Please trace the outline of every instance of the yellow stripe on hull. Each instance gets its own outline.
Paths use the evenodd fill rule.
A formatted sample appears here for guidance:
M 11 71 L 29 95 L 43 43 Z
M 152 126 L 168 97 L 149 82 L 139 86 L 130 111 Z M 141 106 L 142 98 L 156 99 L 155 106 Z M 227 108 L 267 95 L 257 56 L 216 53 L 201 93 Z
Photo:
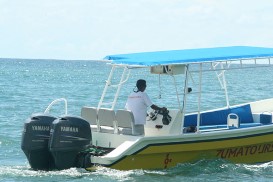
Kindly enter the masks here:
M 194 162 L 203 159 L 213 159 L 220 158 L 231 161 L 237 163 L 256 163 L 265 162 L 273 160 L 273 134 L 266 134 L 266 135 L 247 137 L 243 138 L 229 139 L 222 139 L 214 141 L 213 140 L 207 141 L 196 141 L 190 143 L 162 144 L 158 144 L 155 146 L 150 145 L 141 151 L 133 155 L 128 156 L 118 161 L 114 164 L 109 167 L 122 170 L 137 169 L 159 169 L 173 167 L 180 163 Z

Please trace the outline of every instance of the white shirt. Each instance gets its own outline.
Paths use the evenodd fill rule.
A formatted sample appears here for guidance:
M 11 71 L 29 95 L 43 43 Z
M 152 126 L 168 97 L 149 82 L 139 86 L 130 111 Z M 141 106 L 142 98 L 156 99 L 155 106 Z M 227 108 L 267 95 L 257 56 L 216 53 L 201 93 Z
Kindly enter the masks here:
M 134 92 L 130 94 L 126 103 L 125 107 L 127 110 L 131 110 L 134 116 L 135 122 L 135 124 L 139 124 L 143 125 L 146 124 L 147 107 L 150 107 L 152 104 L 151 100 L 145 92 L 138 91 L 137 93 Z

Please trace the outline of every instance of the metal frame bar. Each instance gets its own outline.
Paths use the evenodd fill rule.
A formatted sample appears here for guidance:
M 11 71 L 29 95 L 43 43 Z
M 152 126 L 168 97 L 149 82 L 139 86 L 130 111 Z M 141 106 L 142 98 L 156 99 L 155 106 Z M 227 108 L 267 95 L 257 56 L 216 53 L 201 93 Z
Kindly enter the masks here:
M 66 116 L 68 112 L 68 108 L 67 110 L 68 106 L 67 101 L 65 98 L 60 98 L 58 99 L 57 99 L 51 102 L 44 112 L 45 114 L 49 113 L 50 110 L 52 106 L 59 102 L 63 101 L 64 102 L 65 114 Z
M 124 66 L 118 65 L 120 66 L 114 65 L 112 65 L 112 68 L 110 72 L 107 80 L 102 94 L 99 102 L 98 105 L 97 109 L 100 109 L 102 105 L 111 105 L 110 109 L 114 109 L 115 106 L 117 102 L 118 97 L 120 93 L 121 87 L 129 78 L 130 74 L 130 69 L 127 68 L 129 67 L 122 65 Z M 115 68 L 122 68 L 124 69 L 122 75 L 118 84 L 116 85 L 111 85 L 111 81 L 115 70 L 117 69 Z M 104 102 L 105 97 L 108 89 L 110 86 L 115 87 L 117 87 L 117 89 L 114 97 L 112 102 Z M 127 77 L 126 75 L 127 73 Z
M 120 79 L 120 81 L 118 85 L 118 86 L 114 99 L 113 104 L 111 108 L 112 109 L 114 109 L 115 105 L 116 105 L 117 99 L 119 95 L 121 87 L 128 79 L 130 74 L 130 69 L 129 69 L 126 67 L 125 66 L 122 74 L 122 75 Z M 125 79 L 125 75 L 127 74 L 127 76 Z
M 186 65 L 186 71 L 185 78 L 184 93 L 183 104 L 181 112 L 182 112 L 182 127 L 183 127 L 184 127 L 184 122 L 186 107 L 187 101 L 188 85 L 189 69 L 189 65 Z M 182 128 L 182 135 L 183 133 L 183 128 Z
M 205 64 L 208 65 L 210 64 L 210 68 L 209 69 L 205 68 L 203 68 L 202 72 L 209 71 L 215 71 L 230 70 L 243 69 L 268 67 L 272 67 L 273 65 L 271 62 L 273 58 L 269 57 L 271 58 L 265 58 L 247 59 L 241 59 L 236 61 L 232 60 L 221 61 L 213 62 L 204 62 L 201 64 L 205 65 Z M 215 69 L 214 66 L 220 64 L 220 63 L 228 65 L 225 67 Z M 247 64 L 250 65 L 250 66 L 242 66 L 246 64 L 247 63 L 243 63 L 247 61 L 252 61 L 252 60 L 254 61 L 253 64 Z M 258 63 L 258 60 L 268 61 L 265 63 Z M 241 65 L 238 67 L 229 67 L 232 65 Z M 192 70 L 189 72 L 198 72 L 201 70 Z M 200 64 L 201 63 L 191 63 L 192 65 L 196 64 Z M 240 64 L 235 64 L 238 63 Z
M 198 107 L 197 122 L 197 132 L 199 132 L 200 123 L 201 119 L 201 99 L 202 87 L 202 83 L 201 85 L 202 81 L 202 65 L 203 67 L 202 63 L 200 63 L 199 67 L 200 65 L 199 80 L 199 86 L 198 101 Z

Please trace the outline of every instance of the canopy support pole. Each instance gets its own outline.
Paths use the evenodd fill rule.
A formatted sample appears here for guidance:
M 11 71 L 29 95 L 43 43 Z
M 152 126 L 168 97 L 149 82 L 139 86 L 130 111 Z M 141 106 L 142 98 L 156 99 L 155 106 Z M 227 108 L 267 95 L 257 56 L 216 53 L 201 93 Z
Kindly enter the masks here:
M 159 86 L 159 94 L 158 98 L 161 99 L 161 74 L 159 74 L 159 84 L 158 82 Z
M 226 100 L 226 104 L 228 108 L 230 107 L 229 98 L 228 94 L 226 81 L 225 74 L 226 69 L 224 67 L 224 63 L 222 62 L 215 62 L 217 63 L 212 63 L 212 68 L 216 71 L 216 75 L 217 75 L 219 81 L 222 88 L 223 89 L 224 89 Z M 220 63 L 221 66 L 220 73 L 217 73 L 217 67 Z M 229 65 L 227 65 L 227 68 L 229 68 Z
M 97 109 L 99 109 L 103 106 L 106 106 L 111 109 L 114 109 L 115 105 L 116 105 L 117 101 L 120 91 L 122 85 L 128 80 L 130 73 L 130 69 L 127 68 L 129 67 L 123 66 L 119 66 L 121 68 L 123 68 L 123 72 L 120 78 L 120 80 L 118 84 L 114 85 L 112 84 L 112 80 L 115 69 L 118 68 L 118 66 L 117 66 L 113 65 L 110 73 L 107 80 L 101 97 L 98 105 Z M 116 88 L 116 92 L 115 94 L 112 102 L 104 102 L 105 98 L 108 88 L 109 87 L 114 87 Z
M 199 86 L 198 101 L 198 108 L 197 123 L 197 132 L 199 132 L 201 116 L 201 101 L 202 85 L 202 63 L 200 63 L 200 67 L 199 78 Z
M 182 127 L 181 130 L 182 128 L 182 133 L 183 135 L 183 130 L 185 117 L 186 107 L 187 102 L 188 86 L 189 69 L 189 65 L 187 65 L 185 66 L 186 70 L 185 81 L 184 89 L 184 93 L 183 104 L 181 112 L 182 112 Z
M 225 92 L 226 102 L 228 109 L 230 107 L 229 98 L 228 94 L 226 81 L 225 74 L 225 70 L 222 71 L 222 77 L 223 85 Z M 223 70 L 224 68 L 223 63 L 222 62 L 221 67 Z

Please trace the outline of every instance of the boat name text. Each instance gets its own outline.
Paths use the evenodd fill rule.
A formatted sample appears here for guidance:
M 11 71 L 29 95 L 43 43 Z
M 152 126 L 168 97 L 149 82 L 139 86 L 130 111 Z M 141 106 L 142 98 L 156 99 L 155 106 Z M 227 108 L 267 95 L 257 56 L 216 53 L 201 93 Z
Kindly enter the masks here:
M 273 144 L 259 144 L 261 145 L 256 145 L 241 147 L 233 148 L 229 148 L 225 149 L 217 150 L 217 157 L 224 158 L 224 159 L 229 158 L 245 156 L 252 155 L 260 154 L 264 153 L 273 152 Z

